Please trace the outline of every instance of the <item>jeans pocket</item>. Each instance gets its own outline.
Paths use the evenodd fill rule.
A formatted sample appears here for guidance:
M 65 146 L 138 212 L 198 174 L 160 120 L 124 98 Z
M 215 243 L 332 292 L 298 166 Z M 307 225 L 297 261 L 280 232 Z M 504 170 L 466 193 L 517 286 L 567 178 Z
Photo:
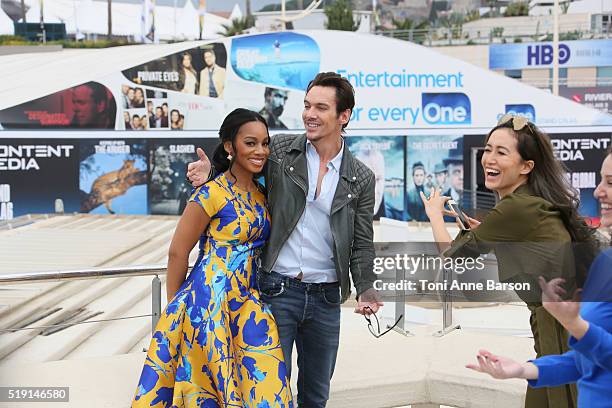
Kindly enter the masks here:
M 269 297 L 275 297 L 281 295 L 285 290 L 284 286 L 284 282 L 282 280 L 273 278 L 272 276 L 266 275 L 262 273 L 258 273 L 257 280 L 260 294 Z
M 338 288 L 327 288 L 322 290 L 323 300 L 329 305 L 334 306 L 338 306 L 341 304 L 341 300 L 340 289 Z

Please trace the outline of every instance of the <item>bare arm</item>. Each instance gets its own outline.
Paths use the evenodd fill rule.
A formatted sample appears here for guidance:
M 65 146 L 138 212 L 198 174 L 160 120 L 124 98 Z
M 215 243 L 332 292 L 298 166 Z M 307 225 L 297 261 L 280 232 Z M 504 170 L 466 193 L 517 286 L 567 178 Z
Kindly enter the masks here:
M 486 350 L 480 350 L 477 356 L 478 364 L 468 364 L 466 367 L 475 371 L 488 374 L 492 377 L 498 379 L 502 379 L 517 378 L 529 380 L 534 380 L 538 379 L 539 373 L 538 367 L 534 364 L 530 362 L 520 363 L 509 358 L 502 356 L 495 355 Z
M 439 190 L 432 188 L 428 199 L 423 192 L 419 192 L 424 204 L 426 213 L 430 221 L 434 238 L 440 252 L 441 253 L 445 251 L 451 245 L 452 239 L 445 226 L 444 217 L 446 211 L 444 207 L 445 203 L 451 198 L 443 196 Z
M 183 283 L 187 273 L 189 254 L 196 244 L 199 238 L 210 222 L 210 217 L 201 206 L 194 202 L 189 202 L 186 207 L 178 223 L 169 249 L 168 259 L 166 289 L 168 302 L 170 302 Z
M 439 190 L 432 188 L 428 199 L 423 192 L 419 192 L 425 207 L 426 213 L 430 221 L 434 238 L 440 252 L 442 253 L 451 246 L 453 240 L 446 228 L 444 216 L 448 216 L 457 217 L 457 214 L 445 208 L 445 203 L 451 198 L 449 197 L 443 196 Z M 480 225 L 480 221 L 469 217 L 464 212 L 464 215 L 468 221 L 471 229 L 475 229 Z

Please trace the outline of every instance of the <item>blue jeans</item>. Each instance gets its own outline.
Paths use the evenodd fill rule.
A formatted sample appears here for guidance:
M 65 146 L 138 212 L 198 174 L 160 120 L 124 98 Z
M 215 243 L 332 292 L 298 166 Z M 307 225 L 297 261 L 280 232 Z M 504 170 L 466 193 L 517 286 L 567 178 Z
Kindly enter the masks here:
M 262 301 L 269 305 L 278 327 L 281 344 L 289 376 L 291 375 L 291 358 L 294 341 L 297 349 L 298 375 L 297 383 L 298 389 L 298 408 L 324 408 L 329 398 L 330 383 L 334 370 L 339 343 L 340 321 L 340 307 L 341 301 L 339 284 L 335 283 L 325 284 L 304 283 L 296 279 L 290 278 L 274 272 L 268 273 L 258 272 L 258 282 Z

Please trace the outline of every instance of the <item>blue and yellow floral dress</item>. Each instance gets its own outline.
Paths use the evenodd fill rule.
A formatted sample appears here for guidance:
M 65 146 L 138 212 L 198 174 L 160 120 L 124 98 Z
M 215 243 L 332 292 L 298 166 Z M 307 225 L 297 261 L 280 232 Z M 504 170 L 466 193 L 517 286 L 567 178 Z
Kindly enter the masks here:
M 294 407 L 276 324 L 269 309 L 262 304 L 255 285 L 257 255 L 269 235 L 270 221 L 263 194 L 259 192 L 245 192 L 239 189 L 222 174 L 213 180 L 197 189 L 190 199 L 202 206 L 212 219 L 202 238 L 204 249 L 203 255 L 162 315 L 151 341 L 132 407 L 196 407 L 289 408 Z

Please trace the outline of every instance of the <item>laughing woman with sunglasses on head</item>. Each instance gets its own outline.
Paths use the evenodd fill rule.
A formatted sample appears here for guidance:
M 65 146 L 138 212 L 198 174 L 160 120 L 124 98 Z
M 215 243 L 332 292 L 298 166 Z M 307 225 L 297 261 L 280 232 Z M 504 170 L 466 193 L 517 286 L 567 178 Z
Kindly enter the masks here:
M 565 177 L 566 172 L 561 163 L 555 159 L 550 139 L 524 118 L 505 115 L 486 137 L 484 154 L 481 161 L 485 174 L 485 186 L 498 194 L 500 201 L 481 222 L 467 217 L 471 229 L 462 231 L 454 241 L 445 228 L 443 215 L 450 213 L 444 207 L 449 199 L 433 189 L 429 199 L 421 193 L 436 241 L 447 257 L 473 257 L 493 251 L 498 259 L 499 278 L 500 282 L 528 284 L 533 292 L 516 292 L 527 304 L 531 313 L 530 320 L 537 356 L 564 353 L 567 349 L 567 333 L 542 305 L 537 289 L 539 276 L 564 278 L 566 290 L 572 291 L 595 254 L 596 243 L 593 237 L 594 232 L 578 215 L 579 196 Z M 545 389 L 528 388 L 525 403 L 526 408 L 570 408 L 575 406 L 576 391 L 568 386 Z M 580 243 L 586 247 L 575 254 L 569 249 L 573 243 Z
M 542 282 L 544 306 L 571 334 L 569 344 L 572 350 L 560 355 L 545 356 L 526 363 L 519 363 L 509 358 L 495 355 L 482 349 L 477 356 L 478 364 L 468 364 L 467 368 L 486 373 L 497 379 L 518 378 L 528 379 L 531 387 L 544 387 L 570 383 L 578 383 L 578 407 L 583 408 L 596 408 L 611 407 L 612 397 L 612 248 L 608 248 L 597 257 L 590 269 L 581 296 L 581 302 L 573 301 L 562 301 L 558 293 L 558 287 L 554 280 L 547 283 Z M 601 227 L 612 229 L 612 149 L 610 149 L 602 166 L 601 173 L 602 179 L 594 194 L 601 204 Z

